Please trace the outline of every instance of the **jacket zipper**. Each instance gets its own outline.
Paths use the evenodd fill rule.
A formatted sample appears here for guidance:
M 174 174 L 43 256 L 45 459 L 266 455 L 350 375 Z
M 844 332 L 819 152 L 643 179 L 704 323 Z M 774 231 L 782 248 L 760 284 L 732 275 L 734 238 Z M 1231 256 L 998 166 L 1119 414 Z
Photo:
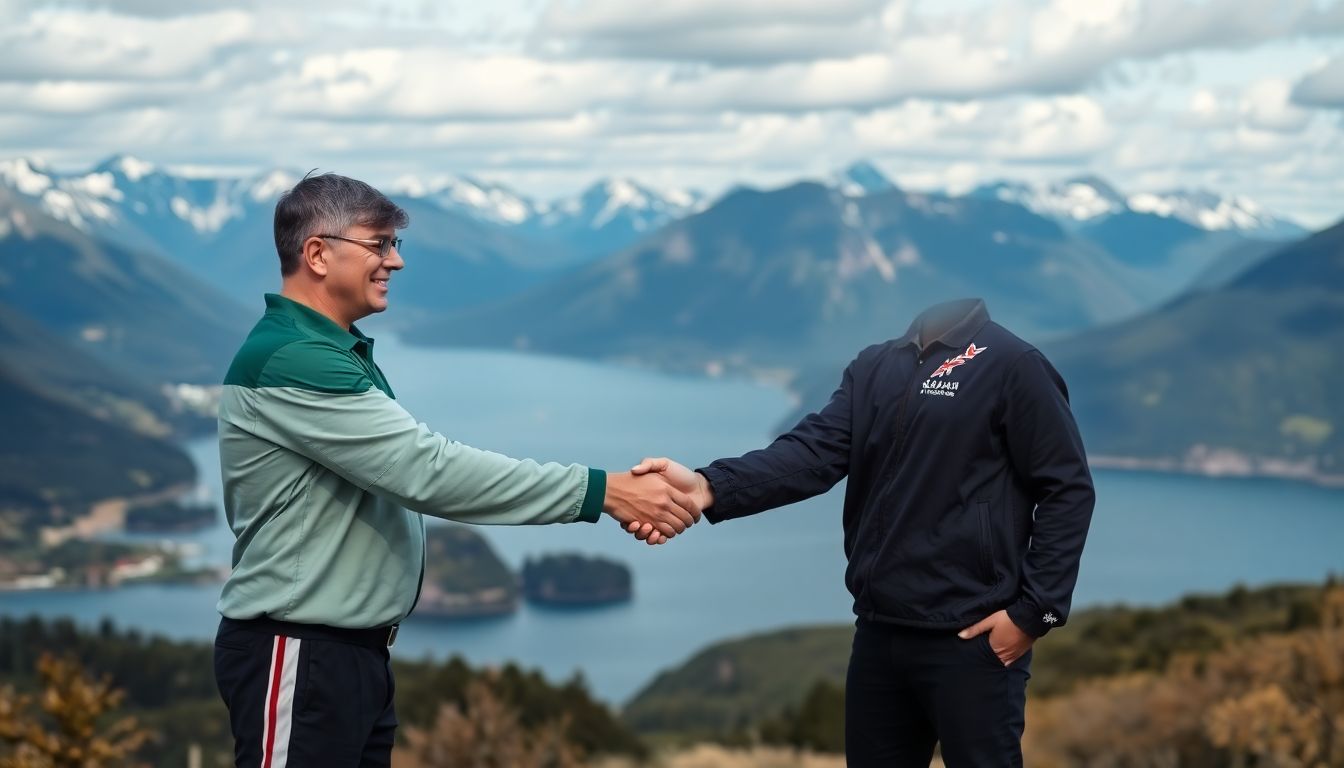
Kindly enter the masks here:
M 897 430 L 897 444 L 890 471 L 884 481 L 879 505 L 877 509 L 879 531 L 886 531 L 887 500 L 891 493 L 891 484 L 897 471 L 907 439 L 904 420 L 909 407 L 909 401 L 915 386 L 921 379 L 920 375 L 925 359 L 924 354 L 926 350 L 922 350 L 917 353 L 917 366 L 905 388 L 901 401 L 898 405 L 896 424 Z M 864 594 L 867 595 L 873 571 L 885 548 L 889 533 L 880 539 L 863 576 Z M 875 612 L 869 596 L 869 610 Z

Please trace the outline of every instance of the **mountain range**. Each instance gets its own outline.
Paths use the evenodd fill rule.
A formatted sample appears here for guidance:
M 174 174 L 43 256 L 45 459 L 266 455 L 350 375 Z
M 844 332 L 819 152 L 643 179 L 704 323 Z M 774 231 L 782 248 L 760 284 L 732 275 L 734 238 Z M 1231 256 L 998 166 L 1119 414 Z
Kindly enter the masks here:
M 0 188 L 0 389 L 4 430 L 0 431 L 0 514 L 10 534 L 69 519 L 100 499 L 143 495 L 192 482 L 196 469 L 176 440 L 212 428 L 215 420 L 179 396 L 184 388 L 196 393 L 218 383 L 252 320 L 248 312 L 183 266 L 151 251 L 131 247 L 132 238 L 113 241 L 50 213 L 48 208 L 10 189 Z
M 0 165 L 0 177 L 13 201 L 24 203 L 85 236 L 137 253 L 155 255 L 186 269 L 242 305 L 258 306 L 261 293 L 279 288 L 278 260 L 274 249 L 273 216 L 276 199 L 300 178 L 281 169 L 245 178 L 194 179 L 175 176 L 147 162 L 121 155 L 104 162 L 86 174 L 57 174 L 23 159 Z M 421 251 L 424 280 L 408 283 L 410 300 L 434 309 L 498 296 L 546 272 L 530 244 L 496 226 L 419 200 L 402 200 L 417 225 L 406 233 L 406 253 Z M 420 294 L 414 287 L 429 283 L 428 289 Z
M 1149 245 L 1143 252 L 1112 233 L 1110 220 L 1097 222 L 1104 232 L 1073 231 L 1016 203 L 990 197 L 913 193 L 894 187 L 853 195 L 844 187 L 805 182 L 774 190 L 737 189 L 705 210 L 672 223 L 629 248 L 505 300 L 468 309 L 407 330 L 407 339 L 424 344 L 511 346 L 561 353 L 637 358 L 698 369 L 707 365 L 804 366 L 900 333 L 918 308 L 964 295 L 982 295 L 1015 327 L 1035 337 L 1055 337 L 1134 315 L 1171 297 L 1216 259 L 1209 238 L 1225 238 L 1227 248 L 1248 242 L 1234 235 L 1207 232 L 1193 239 L 1169 235 L 1169 229 L 1190 230 L 1190 224 L 1148 216 L 1130 224 Z M 1163 235 L 1148 237 L 1144 225 Z
M 422 294 L 413 289 L 404 299 L 413 306 L 433 311 L 492 299 L 526 287 L 568 267 L 619 248 L 704 204 L 704 197 L 694 192 L 660 192 L 626 178 L 597 181 L 576 196 L 540 204 L 505 187 L 460 176 L 441 176 L 425 181 L 403 178 L 389 188 L 389 194 L 412 214 L 412 225 L 404 234 L 407 255 L 422 254 L 420 283 L 434 286 Z M 280 168 L 242 177 L 197 178 L 181 176 L 133 156 L 117 155 L 84 172 L 59 172 L 27 158 L 0 161 L 0 187 L 51 217 L 108 243 L 169 256 L 240 301 L 251 302 L 263 291 L 275 289 L 278 279 L 272 227 L 275 200 L 301 177 L 295 172 Z
M 1095 329 L 1045 348 L 1072 386 L 1074 407 L 1092 452 L 1152 459 L 1164 467 L 1228 473 L 1266 473 L 1290 476 L 1333 476 L 1344 481 L 1344 387 L 1344 358 L 1335 351 L 1344 347 L 1344 222 L 1280 249 L 1222 287 L 1190 293 L 1152 312 L 1115 325 Z
M 1152 304 L 1174 297 L 1201 279 L 1215 280 L 1245 268 L 1283 242 L 1304 236 L 1309 232 L 1288 219 L 1270 214 L 1252 200 L 1237 196 L 1226 197 L 1202 190 L 1182 190 L 1124 195 L 1101 179 L 1086 176 L 1059 183 L 1031 185 L 1004 181 L 976 188 L 970 195 L 1016 203 L 1056 221 L 1067 230 L 1098 245 L 1124 263 L 1141 269 L 1152 283 Z
M 703 211 L 745 189 L 737 187 L 716 201 L 696 191 L 658 190 L 630 179 L 600 179 L 573 196 L 541 203 L 504 185 L 456 175 L 399 178 L 388 190 L 414 216 L 405 236 L 408 255 L 422 253 L 420 285 L 431 283 L 433 290 L 406 292 L 404 303 L 429 313 L 500 299 L 650 238 L 667 225 Z M 188 177 L 131 156 L 118 154 L 82 172 L 58 172 L 38 162 L 22 158 L 0 161 L 0 189 L 85 233 L 132 250 L 153 252 L 172 258 L 238 300 L 252 305 L 258 293 L 277 283 L 271 223 L 275 199 L 299 178 L 299 173 L 281 168 L 238 177 Z M 1121 194 L 1101 180 L 1086 177 L 1049 186 L 1007 182 L 984 186 L 963 197 L 986 198 L 1016 204 L 1098 244 L 1123 262 L 1142 262 L 1154 295 L 1173 295 L 1192 278 L 1212 268 L 1221 253 L 1249 240 L 1278 242 L 1304 233 L 1298 226 L 1241 197 L 1223 197 L 1204 191 Z M 856 162 L 821 182 L 849 200 L 892 193 L 897 186 L 872 163 Z M 936 193 L 931 198 L 958 199 Z
M 831 392 L 839 368 L 862 346 L 900 334 L 919 309 L 941 300 L 971 295 L 985 297 L 995 318 L 1050 350 L 1075 386 L 1077 410 L 1093 449 L 1107 455 L 1181 463 L 1231 460 L 1220 449 L 1325 474 L 1337 471 L 1341 404 L 1313 378 L 1286 394 L 1268 383 L 1272 347 L 1286 374 L 1335 374 L 1329 354 L 1301 339 L 1335 340 L 1340 274 L 1309 271 L 1338 246 L 1338 228 L 1286 245 L 1301 229 L 1245 200 L 1202 193 L 1121 194 L 1099 179 L 1083 177 L 1051 186 L 1004 182 L 959 195 L 903 190 L 870 163 L 856 163 L 822 180 L 766 189 L 738 187 L 715 200 L 691 193 L 661 193 L 631 181 L 602 181 L 570 199 L 541 204 L 502 185 L 459 176 L 401 180 L 392 194 L 413 216 L 404 245 L 409 269 L 393 278 L 396 330 L 414 343 L 522 348 L 712 372 L 730 370 L 783 373 L 810 408 Z M 86 416 L 153 440 L 180 433 L 192 420 L 164 385 L 213 384 L 260 308 L 260 294 L 277 286 L 271 227 L 274 200 L 298 175 L 277 170 L 238 178 L 187 178 L 129 156 L 116 156 L 83 173 L 59 173 L 26 159 L 0 162 L 0 300 L 12 327 L 36 328 L 92 375 L 81 377 L 55 364 L 8 373 L 17 403 L 37 394 Z M 1257 344 L 1227 347 L 1216 335 L 1225 327 Z M 1286 278 L 1303 269 L 1310 279 Z
M 1283 240 L 1299 237 L 1307 233 L 1306 229 L 1286 218 L 1274 215 L 1255 202 L 1242 196 L 1224 196 L 1205 190 L 1173 190 L 1124 194 L 1105 181 L 1094 176 L 1080 176 L 1060 182 L 1039 184 L 1009 181 L 999 181 L 977 187 L 970 193 L 974 196 L 989 197 L 1016 203 L 1066 224 L 1081 226 L 1126 213 L 1151 215 L 1184 222 L 1196 228 L 1209 232 L 1232 231 L 1250 234 L 1263 239 Z
M 480 181 L 468 176 L 445 176 L 426 181 L 411 177 L 400 180 L 392 189 L 399 197 L 426 200 L 445 210 L 457 212 L 479 220 L 499 225 L 524 238 L 559 248 L 575 262 L 617 250 L 672 221 L 704 208 L 709 203 L 705 195 L 693 190 L 656 190 L 629 179 L 606 179 L 595 182 L 574 196 L 540 203 L 504 185 Z

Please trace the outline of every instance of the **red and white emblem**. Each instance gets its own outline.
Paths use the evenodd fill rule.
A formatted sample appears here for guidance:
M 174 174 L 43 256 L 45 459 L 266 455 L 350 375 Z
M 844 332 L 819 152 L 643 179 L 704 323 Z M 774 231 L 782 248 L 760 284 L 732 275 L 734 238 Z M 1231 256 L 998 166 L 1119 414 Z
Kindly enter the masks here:
M 988 350 L 988 348 L 979 348 L 972 342 L 963 353 L 955 357 L 945 360 L 932 375 L 931 378 L 938 378 L 943 376 L 956 368 L 965 364 L 978 355 Z

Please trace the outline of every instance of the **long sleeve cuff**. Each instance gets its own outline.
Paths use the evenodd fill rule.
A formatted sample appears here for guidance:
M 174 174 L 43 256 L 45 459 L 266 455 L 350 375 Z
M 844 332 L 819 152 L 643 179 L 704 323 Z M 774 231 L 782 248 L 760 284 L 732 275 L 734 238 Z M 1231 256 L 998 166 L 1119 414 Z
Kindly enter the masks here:
M 600 519 L 604 504 L 606 491 L 607 478 L 604 470 L 589 468 L 588 475 L 587 490 L 576 522 L 582 522 L 595 523 Z
M 1043 636 L 1051 629 L 1064 623 L 1066 618 L 1062 611 L 1057 611 L 1046 608 L 1040 608 L 1026 598 L 1022 598 L 1006 609 L 1009 617 L 1022 631 L 1034 638 L 1039 638 Z
M 732 490 L 731 483 L 724 471 L 714 466 L 708 466 L 694 470 L 705 477 L 709 484 L 714 495 L 714 505 L 708 509 L 702 510 L 703 518 L 713 524 L 732 518 Z

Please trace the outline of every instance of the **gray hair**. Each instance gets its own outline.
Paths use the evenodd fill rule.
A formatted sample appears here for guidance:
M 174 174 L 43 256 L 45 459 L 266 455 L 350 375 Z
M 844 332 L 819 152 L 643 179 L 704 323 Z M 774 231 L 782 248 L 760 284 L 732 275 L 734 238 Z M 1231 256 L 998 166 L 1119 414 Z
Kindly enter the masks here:
M 274 220 L 274 237 L 283 275 L 288 276 L 297 271 L 304 242 L 310 237 L 321 234 L 342 235 L 354 226 L 401 229 L 409 225 L 409 216 L 404 210 L 367 183 L 332 173 L 315 175 L 311 172 L 290 190 L 281 195 L 276 205 Z

